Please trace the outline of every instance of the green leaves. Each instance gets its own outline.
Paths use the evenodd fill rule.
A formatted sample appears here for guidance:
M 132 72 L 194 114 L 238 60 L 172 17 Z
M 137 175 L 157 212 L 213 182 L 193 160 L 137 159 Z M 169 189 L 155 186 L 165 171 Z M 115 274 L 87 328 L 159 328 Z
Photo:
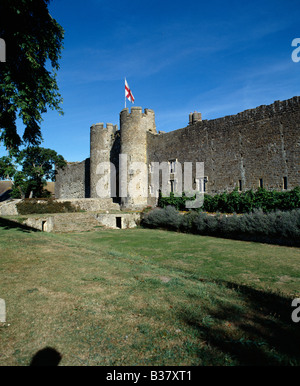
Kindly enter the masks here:
M 276 210 L 290 210 L 300 208 L 300 187 L 297 187 L 290 191 L 279 192 L 275 191 L 270 191 L 260 188 L 256 191 L 249 190 L 241 193 L 236 190 L 230 193 L 217 194 L 213 196 L 205 194 L 204 203 L 200 210 L 209 212 L 232 213 L 250 213 L 257 209 L 261 209 L 265 213 Z M 185 202 L 194 198 L 187 198 L 183 193 L 182 197 L 175 197 L 172 192 L 169 197 L 163 197 L 160 195 L 158 202 L 158 206 L 164 208 L 169 205 L 173 206 L 178 210 L 185 210 Z
M 16 167 L 11 157 L 7 156 L 5 156 L 0 158 L 0 179 L 4 180 L 8 180 L 13 178 L 16 172 Z
M 186 195 L 183 191 L 183 193 L 181 197 L 176 197 L 173 192 L 171 192 L 169 197 L 163 197 L 160 191 L 158 202 L 158 206 L 164 208 L 168 206 L 172 206 L 176 208 L 178 210 L 186 210 L 186 201 L 190 201 L 195 200 L 196 196 L 190 197 L 186 196 Z
M 47 180 L 55 181 L 56 169 L 66 166 L 66 162 L 62 156 L 57 154 L 56 151 L 49 149 L 36 146 L 30 146 L 19 152 L 15 152 L 14 155 L 0 158 L 0 179 L 5 179 L 9 178 L 14 180 L 14 196 L 22 195 L 27 197 L 31 194 L 35 197 L 43 197 L 44 194 L 43 189 L 46 184 Z
M 62 43 L 64 36 L 64 30 L 50 15 L 48 11 L 48 0 L 1 0 L 0 7 L 0 37 L 5 39 L 7 50 L 7 62 L 0 65 L 0 139 L 6 147 L 18 148 L 22 142 L 31 145 L 39 145 L 42 139 L 41 128 L 42 114 L 46 112 L 48 108 L 55 110 L 62 114 L 62 98 L 58 91 L 55 70 L 59 69 L 58 61 L 61 57 Z M 21 118 L 26 128 L 22 138 L 17 134 L 16 123 L 17 116 Z M 50 72 L 46 68 L 46 62 L 50 62 L 52 68 Z

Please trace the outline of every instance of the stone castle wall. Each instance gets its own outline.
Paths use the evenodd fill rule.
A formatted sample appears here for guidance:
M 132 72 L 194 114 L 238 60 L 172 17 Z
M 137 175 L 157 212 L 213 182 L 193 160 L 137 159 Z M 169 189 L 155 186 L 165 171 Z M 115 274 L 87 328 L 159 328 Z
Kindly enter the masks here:
M 185 128 L 159 135 L 148 134 L 148 163 L 168 161 L 176 159 L 181 163 L 188 162 L 204 162 L 204 175 L 208 177 L 206 188 L 207 193 L 217 193 L 227 191 L 242 187 L 242 190 L 257 189 L 262 182 L 264 188 L 282 190 L 284 186 L 284 177 L 286 177 L 288 188 L 292 188 L 300 184 L 300 97 L 295 97 L 289 100 L 245 111 L 239 114 L 218 119 L 199 121 Z
M 71 162 L 67 164 L 64 168 L 59 170 L 56 177 L 55 188 L 55 197 L 61 199 L 90 198 L 90 159 L 87 159 L 81 162 Z
M 204 162 L 204 176 L 208 178 L 205 187 L 207 193 L 229 192 L 236 188 L 240 190 L 256 189 L 260 186 L 277 190 L 290 189 L 300 185 L 300 96 L 288 100 L 258 107 L 234 115 L 212 120 L 202 120 L 201 113 L 190 114 L 188 127 L 166 133 L 156 132 L 154 111 L 149 109 L 142 111 L 142 107 L 133 107 L 130 114 L 129 109 L 124 109 L 120 114 L 120 131 L 110 123 L 105 129 L 103 123 L 91 127 L 91 158 L 79 163 L 70 163 L 63 170 L 59 171 L 56 182 L 55 193 L 57 198 L 79 198 L 96 197 L 96 187 L 100 177 L 97 173 L 97 163 L 102 162 L 111 162 L 115 165 L 117 184 L 116 188 L 119 192 L 118 179 L 120 171 L 119 154 L 127 154 L 128 160 L 127 185 L 133 184 L 143 191 L 142 195 L 133 199 L 129 196 L 123 201 L 114 198 L 114 202 L 120 202 L 124 208 L 128 207 L 152 205 L 156 203 L 155 198 L 145 198 L 149 191 L 147 179 L 148 168 L 151 162 L 168 162 L 175 159 L 182 164 L 186 162 Z M 130 162 L 145 162 L 147 170 L 136 172 L 130 170 Z

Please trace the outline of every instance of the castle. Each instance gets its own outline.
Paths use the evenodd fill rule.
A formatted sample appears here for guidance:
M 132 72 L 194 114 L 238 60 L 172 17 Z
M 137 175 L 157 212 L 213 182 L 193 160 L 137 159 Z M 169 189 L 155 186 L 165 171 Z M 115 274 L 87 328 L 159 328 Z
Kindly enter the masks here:
M 163 178 L 159 177 L 158 185 L 153 184 L 153 165 L 168 165 L 169 174 L 167 183 L 169 191 L 176 192 L 176 185 L 180 179 L 176 173 L 179 169 L 182 173 L 186 164 L 193 163 L 192 185 L 194 190 L 212 194 L 232 191 L 236 188 L 241 191 L 263 187 L 269 190 L 288 190 L 300 185 L 300 96 L 288 100 L 277 101 L 270 105 L 265 105 L 233 115 L 211 120 L 203 120 L 200 113 L 191 113 L 187 127 L 166 133 L 156 130 L 154 110 L 139 107 L 125 108 L 120 112 L 120 130 L 117 125 L 99 123 L 92 126 L 90 130 L 90 157 L 82 162 L 68 163 L 64 169 L 58 171 L 55 187 L 56 198 L 64 199 L 89 198 L 109 199 L 127 209 L 141 209 L 149 205 L 155 206 Z M 199 179 L 195 169 L 195 163 L 204 163 L 204 173 Z M 136 194 L 130 194 L 133 186 Z M 183 165 L 178 169 L 176 165 Z

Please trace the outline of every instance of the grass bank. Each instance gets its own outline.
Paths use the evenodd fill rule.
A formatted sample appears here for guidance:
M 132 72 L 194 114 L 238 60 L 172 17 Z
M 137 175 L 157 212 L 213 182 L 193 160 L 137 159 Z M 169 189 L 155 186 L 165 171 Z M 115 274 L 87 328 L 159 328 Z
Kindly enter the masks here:
M 46 347 L 52 347 L 63 356 L 60 365 L 254 365 L 300 365 L 300 351 L 297 343 L 300 337 L 299 325 L 291 321 L 291 300 L 299 296 L 300 268 L 300 249 L 154 230 L 136 229 L 129 230 L 88 232 L 68 234 L 47 234 L 31 231 L 23 226 L 14 226 L 2 220 L 0 224 L 0 298 L 5 299 L 7 307 L 7 322 L 0 325 L 0 365 L 29 365 L 35 354 Z

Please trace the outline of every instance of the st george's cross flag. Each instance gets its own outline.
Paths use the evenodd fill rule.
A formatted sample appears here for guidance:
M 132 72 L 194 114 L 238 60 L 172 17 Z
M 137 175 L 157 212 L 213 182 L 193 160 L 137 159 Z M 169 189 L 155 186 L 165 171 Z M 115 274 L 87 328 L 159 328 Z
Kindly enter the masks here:
M 132 103 L 134 103 L 135 99 L 130 89 L 126 80 L 125 78 L 125 101 L 126 103 L 126 98 Z

